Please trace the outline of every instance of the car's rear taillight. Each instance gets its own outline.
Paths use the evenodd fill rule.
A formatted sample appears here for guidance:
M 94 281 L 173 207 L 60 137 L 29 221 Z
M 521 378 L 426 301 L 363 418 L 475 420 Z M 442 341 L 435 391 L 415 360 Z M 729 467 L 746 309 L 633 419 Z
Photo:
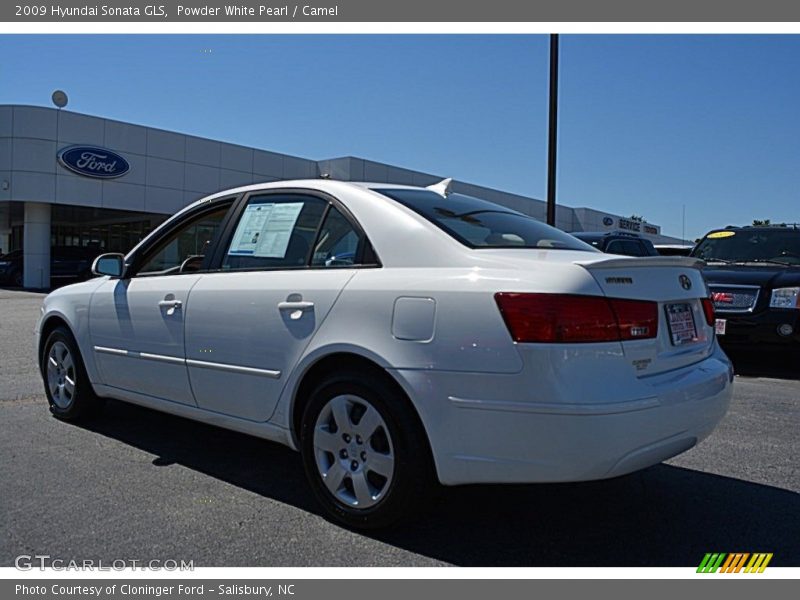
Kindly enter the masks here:
M 715 314 L 714 303 L 711 298 L 702 298 L 702 304 L 703 310 L 707 324 L 710 326 L 714 326 L 715 322 Z
M 656 338 L 658 327 L 658 306 L 656 302 L 624 299 L 608 299 L 616 316 L 620 334 L 620 339 L 625 340 Z
M 655 338 L 657 334 L 658 320 L 657 302 L 608 298 L 600 296 L 500 292 L 494 295 L 496 302 L 512 337 L 517 342 L 559 343 L 583 343 Z

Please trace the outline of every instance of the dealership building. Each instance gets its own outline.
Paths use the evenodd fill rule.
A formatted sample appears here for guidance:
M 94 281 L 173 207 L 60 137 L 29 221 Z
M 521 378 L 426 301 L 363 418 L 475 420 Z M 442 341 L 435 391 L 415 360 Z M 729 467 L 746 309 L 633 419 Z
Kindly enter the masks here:
M 343 180 L 420 185 L 430 185 L 448 175 L 433 175 L 360 158 L 349 157 L 315 160 L 52 108 L 16 105 L 0 105 L 0 252 L 23 251 L 23 285 L 27 288 L 49 288 L 52 247 L 89 246 L 109 252 L 125 252 L 171 214 L 202 196 L 236 186 L 269 181 L 326 177 Z M 677 239 L 661 235 L 660 227 L 588 208 L 556 207 L 557 226 L 566 231 L 634 231 L 657 242 L 674 243 Z M 481 197 L 545 221 L 545 203 L 540 200 L 454 180 L 453 191 Z

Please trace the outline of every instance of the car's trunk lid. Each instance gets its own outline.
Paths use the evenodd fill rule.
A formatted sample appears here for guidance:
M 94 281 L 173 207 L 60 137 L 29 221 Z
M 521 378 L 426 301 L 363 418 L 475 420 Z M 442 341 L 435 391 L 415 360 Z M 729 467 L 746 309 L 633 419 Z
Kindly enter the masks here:
M 701 299 L 708 297 L 708 290 L 700 270 L 703 263 L 696 259 L 684 257 L 655 257 L 627 258 L 611 257 L 605 258 L 574 261 L 590 273 L 607 297 L 653 301 L 658 303 L 658 332 L 655 338 L 626 341 L 622 343 L 625 356 L 638 376 L 646 376 L 679 368 L 702 360 L 711 352 L 714 336 L 713 327 L 707 324 Z

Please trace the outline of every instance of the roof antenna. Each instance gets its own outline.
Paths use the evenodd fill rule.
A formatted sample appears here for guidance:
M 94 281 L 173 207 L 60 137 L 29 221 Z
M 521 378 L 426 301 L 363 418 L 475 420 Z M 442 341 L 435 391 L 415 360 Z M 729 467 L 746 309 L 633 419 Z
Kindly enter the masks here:
M 452 178 L 446 178 L 439 182 L 425 187 L 426 188 L 446 198 L 451 192 Z

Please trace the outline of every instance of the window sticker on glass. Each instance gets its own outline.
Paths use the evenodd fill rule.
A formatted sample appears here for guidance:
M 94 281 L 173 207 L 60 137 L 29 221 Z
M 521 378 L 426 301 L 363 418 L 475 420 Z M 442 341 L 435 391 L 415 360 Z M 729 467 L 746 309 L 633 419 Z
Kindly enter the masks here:
M 236 231 L 233 241 L 229 250 L 229 254 L 236 255 L 254 255 L 261 233 L 269 219 L 269 216 L 274 206 L 273 203 L 259 204 L 251 204 L 246 207 Z
M 244 255 L 268 258 L 284 258 L 286 253 L 294 226 L 304 206 L 303 201 L 294 203 L 277 203 L 252 204 L 247 206 L 238 226 L 228 253 L 232 255 Z

